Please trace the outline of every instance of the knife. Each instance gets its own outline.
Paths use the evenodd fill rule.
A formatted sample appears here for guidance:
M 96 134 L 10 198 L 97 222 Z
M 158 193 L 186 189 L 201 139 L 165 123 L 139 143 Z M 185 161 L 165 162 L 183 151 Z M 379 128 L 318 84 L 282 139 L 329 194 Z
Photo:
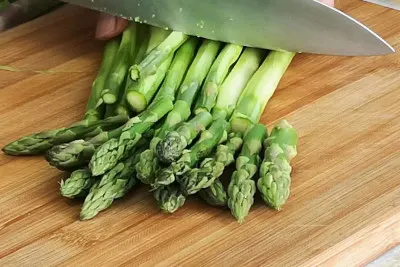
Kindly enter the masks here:
M 319 54 L 350 56 L 366 56 L 390 54 L 396 51 L 388 43 L 371 30 L 353 18 L 338 10 L 315 0 L 63 0 L 69 3 L 104 12 L 130 20 L 139 22 L 213 40 L 272 50 Z

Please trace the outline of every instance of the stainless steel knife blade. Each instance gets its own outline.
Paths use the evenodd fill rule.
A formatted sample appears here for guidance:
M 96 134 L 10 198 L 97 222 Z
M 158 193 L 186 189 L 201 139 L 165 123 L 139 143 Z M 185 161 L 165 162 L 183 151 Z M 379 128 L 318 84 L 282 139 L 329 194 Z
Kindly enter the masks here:
M 139 22 L 170 29 L 192 35 L 214 40 L 267 49 L 330 55 L 357 56 L 383 55 L 393 53 L 394 49 L 384 40 L 371 30 L 353 18 L 336 9 L 315 0 L 187 0 L 64 0 L 67 2 Z

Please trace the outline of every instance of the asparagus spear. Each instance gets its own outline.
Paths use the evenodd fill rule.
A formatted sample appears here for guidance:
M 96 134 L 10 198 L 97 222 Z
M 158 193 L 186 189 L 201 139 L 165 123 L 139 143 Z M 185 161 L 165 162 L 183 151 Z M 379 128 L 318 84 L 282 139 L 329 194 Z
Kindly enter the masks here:
M 183 206 L 186 200 L 186 198 L 180 190 L 179 186 L 175 184 L 170 184 L 172 185 L 163 186 L 156 189 L 153 194 L 154 198 L 155 198 L 160 209 L 166 213 L 172 213 L 176 212 L 179 208 Z
M 105 130 L 114 128 L 120 126 L 128 120 L 128 117 L 121 115 L 98 121 L 88 121 L 84 120 L 73 125 L 67 128 L 64 128 L 36 133 L 29 136 L 23 137 L 7 145 L 2 149 L 6 154 L 13 155 L 36 155 L 42 153 L 56 145 L 61 144 L 85 137 L 88 134 L 92 133 L 96 130 Z
M 127 160 L 119 163 L 103 176 L 100 181 L 93 185 L 83 204 L 80 215 L 80 220 L 87 220 L 93 218 L 100 212 L 110 207 L 115 199 L 123 197 L 129 192 L 131 188 L 137 184 L 137 181 L 135 177 L 135 165 L 139 159 L 139 155 L 136 150 Z
M 208 124 L 206 116 L 209 116 L 208 112 L 199 112 L 191 121 L 183 125 L 176 130 L 168 133 L 163 139 L 159 141 L 156 147 L 156 153 L 159 160 L 167 164 L 178 159 L 182 155 L 182 151 L 198 136 L 203 127 L 197 127 L 197 125 L 206 127 Z M 189 82 L 192 78 L 191 74 L 196 76 L 195 83 L 190 84 L 187 90 L 185 81 L 181 90 L 190 97 L 190 105 L 187 105 L 188 101 L 183 102 L 177 101 L 175 110 L 181 107 L 187 109 L 187 113 L 183 108 L 179 112 L 181 115 L 181 121 L 185 121 L 189 117 L 191 113 L 190 109 L 195 96 L 194 92 L 198 90 L 198 88 L 206 77 L 207 73 L 205 71 L 209 72 L 209 68 L 211 67 L 217 54 L 221 44 L 219 42 L 209 41 L 204 41 L 199 50 L 199 59 L 204 58 L 206 65 L 202 65 L 202 72 L 196 73 L 195 74 L 196 68 L 192 68 L 189 70 L 187 79 L 184 80 Z M 197 57 L 192 65 L 196 67 L 202 60 L 196 61 Z M 219 60 L 217 66 L 221 65 L 221 60 Z M 198 121 L 205 122 L 202 124 L 197 124 Z M 202 90 L 207 89 L 204 86 Z M 203 100 L 201 97 L 198 101 Z M 201 79 L 201 83 L 197 82 Z
M 273 94 L 284 72 L 294 55 L 293 53 L 281 52 L 271 52 L 269 56 L 264 61 L 261 68 L 252 77 L 240 97 L 237 105 L 230 120 L 232 123 L 232 131 L 236 134 L 236 138 L 240 138 L 246 130 L 257 122 L 270 98 Z M 193 169 L 189 175 L 192 175 L 191 179 L 201 184 L 201 180 L 206 186 L 210 185 L 205 181 L 214 179 L 214 176 L 222 173 L 224 167 L 216 162 L 208 158 L 203 161 L 199 169 Z M 222 117 L 229 116 L 232 112 L 233 104 L 224 103 L 224 99 L 226 99 L 225 90 L 222 89 L 219 98 L 222 101 L 218 103 L 213 111 L 213 115 L 217 117 Z M 248 67 L 259 65 L 263 56 L 263 52 L 259 50 L 258 51 L 248 47 L 243 54 L 243 59 L 245 55 L 250 59 L 253 58 L 254 62 Z M 234 75 L 238 79 L 239 77 L 234 69 L 230 75 Z M 247 105 L 249 107 L 262 107 L 254 110 L 251 108 L 243 108 Z M 229 76 L 224 84 L 230 84 L 230 76 Z M 241 58 L 235 67 L 240 66 Z M 253 70 L 248 73 L 254 73 L 256 67 L 253 67 Z M 218 187 L 220 191 L 225 189 L 222 187 Z M 209 171 L 207 174 L 207 169 L 201 167 L 208 167 Z M 248 77 L 252 74 L 248 74 L 244 77 Z M 271 75 L 274 73 L 278 75 Z
M 174 100 L 175 98 L 175 94 L 179 87 L 194 56 L 198 42 L 198 38 L 190 38 L 177 52 L 162 86 L 156 96 L 154 101 L 165 97 Z M 141 153 L 140 160 L 136 165 L 137 177 L 143 183 L 150 184 L 154 176 L 155 171 L 159 168 L 158 158 L 154 155 L 155 147 L 160 140 L 163 139 L 168 131 L 174 128 L 179 121 L 176 118 L 176 112 L 174 111 L 177 106 L 175 105 L 173 110 L 168 114 L 164 122 L 150 143 L 150 148 Z
M 155 73 L 144 78 L 140 80 L 136 86 L 129 89 L 126 95 L 126 98 L 129 104 L 131 109 L 137 113 L 141 112 L 146 109 L 164 79 L 167 72 L 171 64 L 174 55 L 172 53 L 159 67 Z
M 88 168 L 82 168 L 84 169 L 79 169 L 72 172 L 69 178 L 61 181 L 60 186 L 61 195 L 68 198 L 77 198 L 86 196 L 90 189 L 95 183 L 97 179 L 93 176 Z
M 128 155 L 130 150 L 134 147 L 141 138 L 144 132 L 150 129 L 154 124 L 168 113 L 173 107 L 172 101 L 166 98 L 163 98 L 154 103 L 138 116 L 131 119 L 127 122 L 119 138 L 110 139 L 96 150 L 89 164 L 92 174 L 96 176 L 101 175 L 115 166 L 117 163 Z
M 225 188 L 221 181 L 217 179 L 217 180 L 208 187 L 205 189 L 199 191 L 199 196 L 210 205 L 215 206 L 222 206 L 220 207 L 226 206 L 228 198 Z
M 163 28 L 152 26 L 150 26 L 150 36 L 146 50 L 144 51 L 144 55 L 146 55 L 150 54 L 151 51 L 156 48 L 170 35 L 171 31 L 163 29 Z M 138 62 L 135 62 L 135 64 L 139 64 L 144 58 L 143 56 L 143 59 Z
M 182 45 L 190 36 L 184 34 L 180 32 L 172 32 L 162 43 L 155 48 L 151 50 L 151 51 L 141 63 L 135 65 L 130 68 L 130 75 L 131 79 L 135 81 L 151 75 L 155 73 L 162 63 Z
M 105 84 L 104 89 L 102 93 L 102 97 L 103 101 L 107 104 L 113 104 L 117 101 L 121 87 L 128 69 L 134 58 L 135 47 L 136 45 L 137 29 L 136 24 L 130 23 L 123 33 L 119 49 L 116 57 L 114 61 Z
M 231 67 L 238 59 L 241 54 L 243 47 L 239 45 L 231 44 L 226 44 L 217 58 L 213 64 L 209 72 L 205 81 L 198 100 L 195 107 L 195 112 L 198 113 L 202 111 L 206 111 L 210 112 L 215 105 L 219 90 Z M 229 98 L 224 100 L 229 102 Z
M 226 140 L 226 133 L 230 125 L 223 119 L 219 119 L 214 121 L 208 129 L 202 132 L 200 139 L 189 149 L 184 151 L 181 157 L 175 162 L 174 162 L 168 167 L 161 169 L 157 174 L 154 183 L 152 184 L 153 188 L 158 188 L 156 187 L 172 184 L 177 178 L 179 183 L 183 183 L 179 178 L 188 172 L 196 165 L 198 161 L 209 155 L 218 143 L 223 142 L 223 140 Z
M 251 48 L 246 48 L 235 66 L 224 82 L 219 93 L 216 105 L 213 110 L 213 117 L 227 119 L 231 116 L 238 99 L 246 84 L 258 68 L 263 60 L 264 54 L 262 50 Z M 232 132 L 229 137 L 228 143 L 219 145 L 215 154 L 203 160 L 199 168 L 192 169 L 184 180 L 187 181 L 182 186 L 182 190 L 187 194 L 194 194 L 200 190 L 209 187 L 216 179 L 220 177 L 227 166 L 234 162 L 234 157 L 241 147 L 243 142 L 242 137 L 243 133 L 239 132 Z M 219 191 L 224 189 L 222 187 L 218 187 Z
M 274 93 L 281 79 L 295 55 L 295 53 L 289 52 L 271 51 L 260 67 L 250 80 L 245 89 L 243 94 L 240 97 L 237 105 L 233 113 L 231 121 L 232 125 L 232 129 L 236 132 L 244 132 L 250 125 L 250 127 L 259 121 L 267 103 Z
M 209 157 L 203 160 L 199 168 L 194 168 L 184 176 L 181 180 L 181 190 L 187 195 L 195 194 L 201 190 L 210 187 L 223 173 L 224 169 L 235 161 L 235 155 L 240 149 L 242 145 L 243 141 L 240 133 L 230 133 L 227 144 L 222 144 L 218 146 L 216 151 L 214 157 Z
M 120 95 L 118 100 L 115 104 L 106 106 L 111 107 L 112 112 L 116 114 L 122 114 L 129 115 L 132 113 L 130 109 L 129 104 L 127 100 L 127 94 L 130 88 L 136 86 L 137 82 L 132 81 L 127 74 L 125 78 L 124 87 L 123 85 L 124 90 L 121 90 Z M 147 25 L 137 25 L 137 36 L 136 40 L 133 64 L 139 63 L 145 56 L 146 50 L 149 44 L 149 36 L 148 29 Z
M 120 38 L 114 38 L 107 42 L 104 49 L 103 55 L 103 59 L 98 74 L 93 83 L 92 86 L 91 94 L 88 101 L 85 114 L 83 119 L 89 121 L 94 121 L 102 119 L 104 112 L 104 105 L 98 105 L 99 100 L 102 98 L 102 94 L 105 83 L 117 53 L 120 41 Z
M 291 175 L 292 168 L 290 164 L 291 160 L 297 155 L 297 149 L 298 137 L 295 130 L 286 120 L 282 120 L 273 129 L 270 136 L 265 141 L 265 153 L 264 160 L 261 165 L 260 172 L 260 177 L 258 180 L 257 185 L 263 199 L 267 205 L 279 211 L 286 202 L 290 194 Z
M 125 125 L 118 128 L 107 132 L 107 131 L 102 132 L 88 140 L 77 140 L 67 143 L 55 146 L 50 149 L 46 152 L 45 158 L 49 163 L 50 165 L 55 167 L 61 170 L 71 170 L 83 167 L 88 164 L 96 149 L 103 144 L 109 140 L 115 138 L 119 138 Z M 143 138 L 139 141 L 138 146 L 140 146 L 145 143 L 147 139 L 151 139 L 154 135 L 154 131 L 148 130 L 143 134 L 144 140 Z
M 254 195 L 256 191 L 256 187 L 255 183 L 252 179 L 257 172 L 260 161 L 260 157 L 259 154 L 262 148 L 262 143 L 267 134 L 266 127 L 262 124 L 257 124 L 252 128 L 251 128 L 244 138 L 244 143 L 240 154 L 236 161 L 236 170 L 233 174 L 228 189 L 228 206 L 230 209 L 233 216 L 237 219 L 239 223 L 242 223 L 248 214 L 250 209 L 254 202 Z
M 198 114 L 192 119 L 188 122 L 184 123 L 174 131 L 169 132 L 165 139 L 158 143 L 156 147 L 156 153 L 159 160 L 165 164 L 169 164 L 177 160 L 182 154 L 185 148 L 191 144 L 193 140 L 197 137 L 199 133 L 205 130 L 212 121 L 212 116 L 209 112 L 205 111 Z
M 250 79 L 254 74 L 260 66 L 265 57 L 266 54 L 264 50 L 252 48 L 245 48 L 238 61 L 221 86 L 215 106 L 212 111 L 213 118 L 230 118 L 237 104 L 239 98 Z

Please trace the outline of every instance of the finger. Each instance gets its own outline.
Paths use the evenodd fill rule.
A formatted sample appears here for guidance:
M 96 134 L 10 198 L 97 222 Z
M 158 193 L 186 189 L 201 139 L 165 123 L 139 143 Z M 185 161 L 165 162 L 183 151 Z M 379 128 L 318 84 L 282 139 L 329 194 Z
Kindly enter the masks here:
M 336 1 L 333 0 L 318 0 L 328 5 L 333 7 L 334 6 L 334 2 Z
M 102 40 L 106 40 L 114 37 L 120 34 L 126 27 L 128 23 L 128 21 L 124 19 L 120 18 L 104 13 L 100 13 L 97 25 L 96 32 L 96 38 Z

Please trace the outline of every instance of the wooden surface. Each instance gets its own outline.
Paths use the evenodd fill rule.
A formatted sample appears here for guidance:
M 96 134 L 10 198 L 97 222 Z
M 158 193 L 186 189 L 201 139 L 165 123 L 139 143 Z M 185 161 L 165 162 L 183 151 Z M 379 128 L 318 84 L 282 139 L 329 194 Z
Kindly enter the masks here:
M 40 157 L 17 158 L 0 155 L 0 266 L 115 266 L 119 265 L 166 266 L 352 266 L 365 264 L 400 242 L 400 53 L 388 56 L 360 58 L 298 55 L 282 81 L 276 94 L 266 109 L 263 121 L 269 126 L 281 118 L 287 118 L 300 132 L 299 156 L 294 160 L 292 195 L 284 210 L 278 213 L 268 209 L 258 200 L 244 224 L 238 226 L 228 211 L 209 207 L 197 200 L 191 200 L 176 214 L 169 216 L 159 212 L 149 193 L 142 189 L 136 190 L 91 221 L 81 223 L 78 219 L 80 202 L 64 200 L 60 195 L 58 182 L 65 176 L 50 166 Z M 1 145 L 28 133 L 67 125 L 80 119 L 101 55 L 102 43 L 93 40 L 95 14 L 81 9 L 69 7 L 0 35 L 0 65 L 12 66 L 21 70 L 16 72 L 0 71 L 0 135 Z M 341 0 L 338 7 L 364 22 L 400 51 L 400 12 L 357 1 Z

